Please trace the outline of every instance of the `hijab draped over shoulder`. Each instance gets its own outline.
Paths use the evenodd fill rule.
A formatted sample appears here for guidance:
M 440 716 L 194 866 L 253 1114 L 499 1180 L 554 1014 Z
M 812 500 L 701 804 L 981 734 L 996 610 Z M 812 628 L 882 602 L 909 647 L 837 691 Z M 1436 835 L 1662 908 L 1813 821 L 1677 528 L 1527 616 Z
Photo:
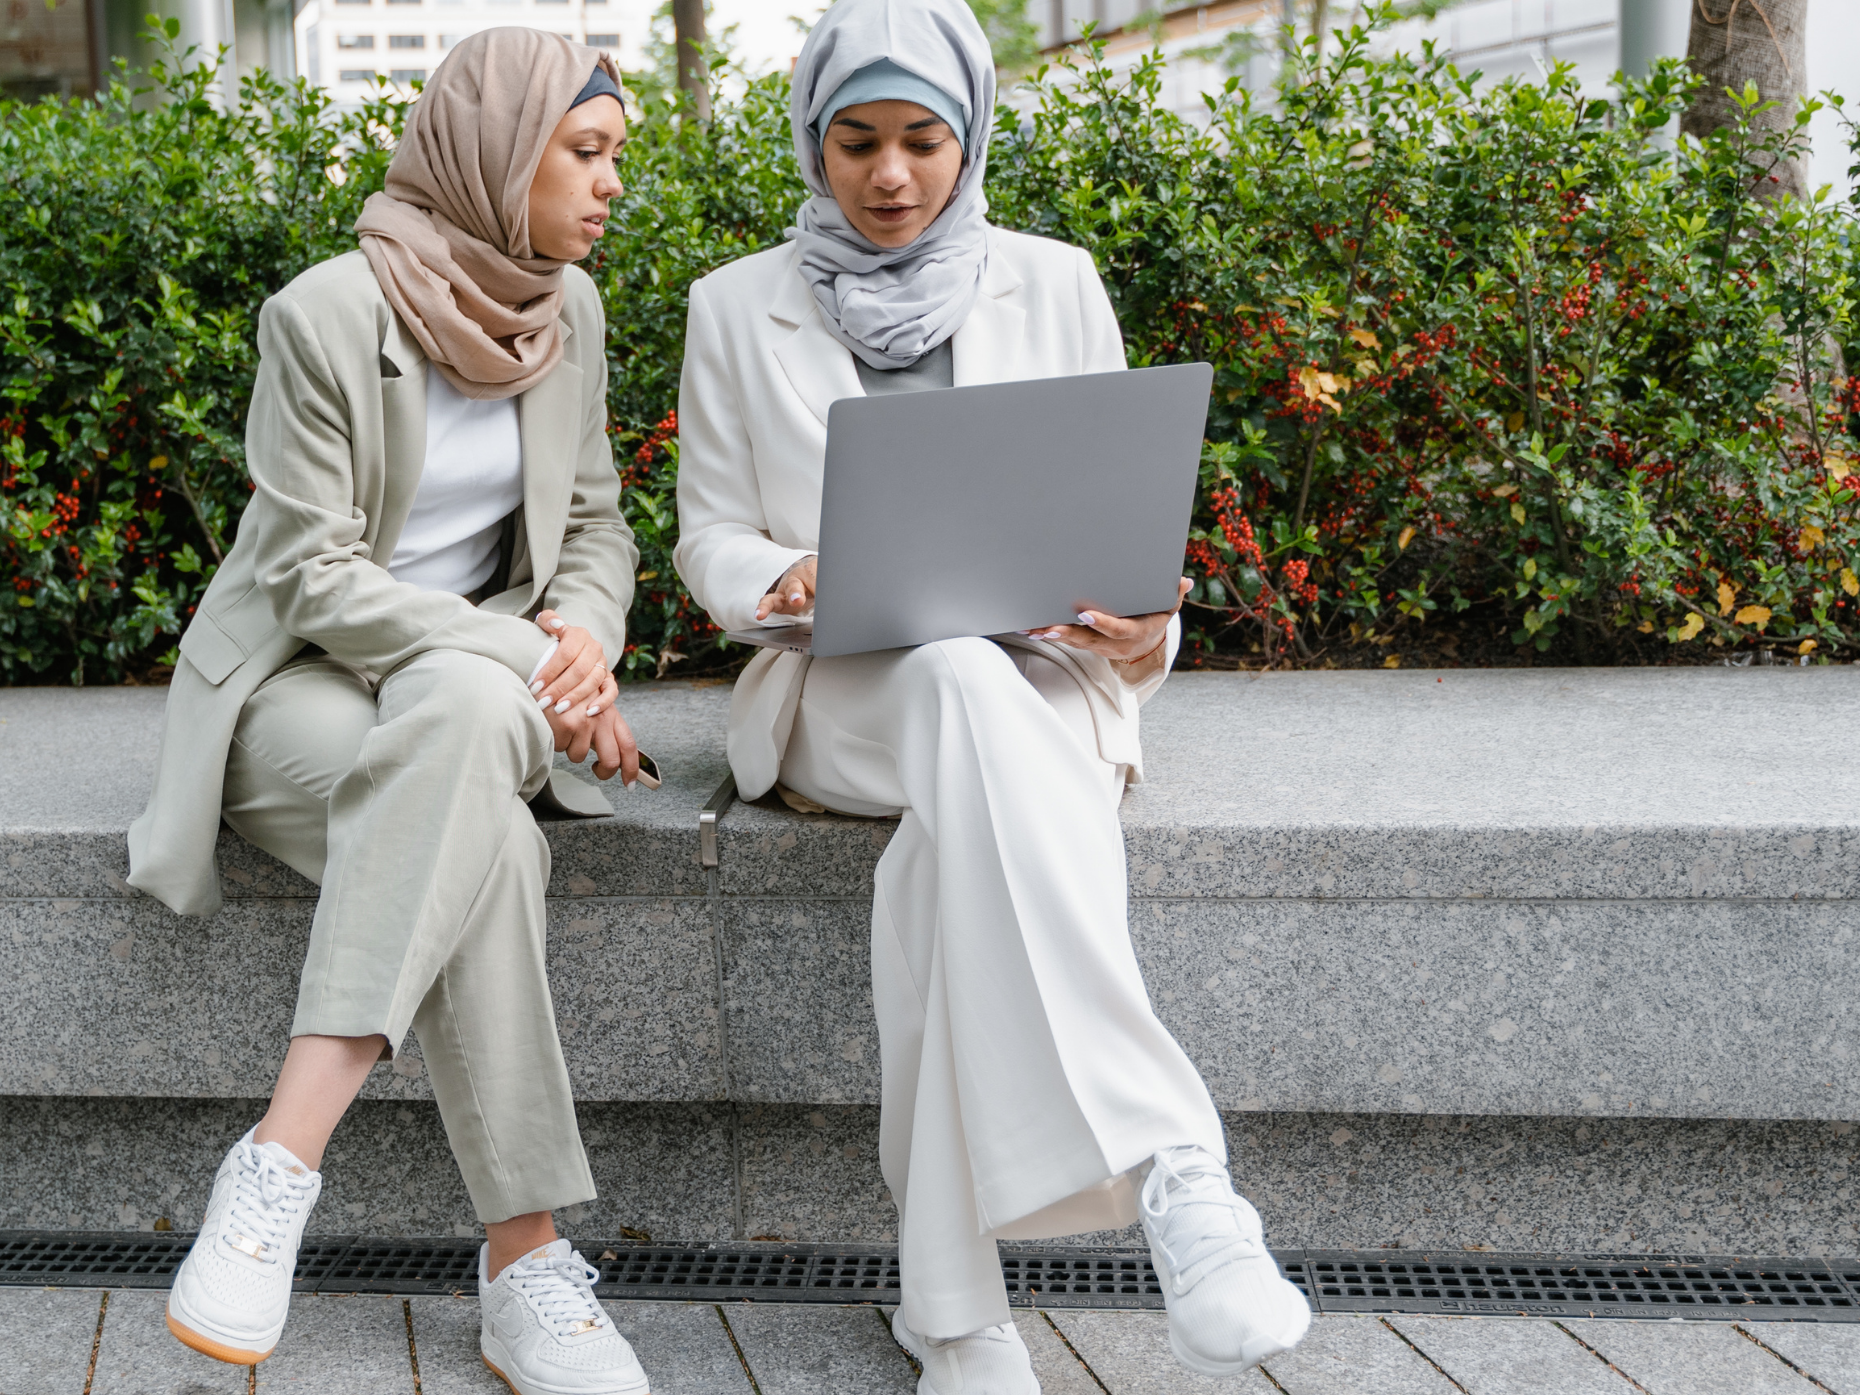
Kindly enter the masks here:
M 546 376 L 563 356 L 559 323 L 565 261 L 533 255 L 528 228 L 528 192 L 551 135 L 598 67 L 618 82 L 612 59 L 592 49 L 534 29 L 505 27 L 474 34 L 453 47 L 414 105 L 381 192 L 369 197 L 356 223 L 361 245 L 389 302 L 445 379 L 462 394 L 475 399 L 503 399 L 522 393 Z
M 966 0 L 838 0 L 813 28 L 796 63 L 792 84 L 791 122 L 794 145 L 805 182 L 815 196 L 801 207 L 794 230 L 801 274 L 809 282 L 828 330 L 859 357 L 878 370 L 908 367 L 959 330 L 978 296 L 987 258 L 986 201 L 982 191 L 997 83 L 990 46 Z M 884 249 L 858 233 L 836 201 L 826 180 L 815 126 L 842 85 L 858 73 L 886 61 L 931 84 L 950 98 L 967 123 L 958 133 L 966 154 L 950 204 L 918 238 L 903 248 Z

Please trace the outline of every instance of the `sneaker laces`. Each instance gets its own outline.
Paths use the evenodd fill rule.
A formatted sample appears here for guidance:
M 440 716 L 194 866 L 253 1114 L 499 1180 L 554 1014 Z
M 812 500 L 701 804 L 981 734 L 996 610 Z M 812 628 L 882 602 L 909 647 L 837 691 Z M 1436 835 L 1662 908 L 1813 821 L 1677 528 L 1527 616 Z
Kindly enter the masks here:
M 1152 1241 L 1168 1268 L 1176 1295 L 1185 1294 L 1208 1273 L 1226 1263 L 1264 1253 L 1254 1208 L 1233 1191 L 1228 1173 L 1205 1149 L 1187 1145 L 1157 1152 L 1140 1194 L 1140 1206 Z M 1231 1219 L 1201 1218 L 1202 1222 L 1184 1236 L 1187 1208 L 1210 1207 L 1230 1211 Z M 1178 1254 L 1169 1242 L 1172 1233 L 1179 1244 L 1186 1238 L 1186 1249 Z
M 288 1167 L 264 1147 L 242 1139 L 235 1147 L 234 1193 L 222 1236 L 230 1247 L 268 1264 L 278 1262 L 296 1216 L 304 1209 L 315 1179 L 306 1169 Z
M 558 1339 L 580 1335 L 604 1326 L 609 1320 L 592 1290 L 601 1277 L 599 1269 L 589 1264 L 578 1251 L 567 1255 L 537 1255 L 512 1263 L 506 1272 L 546 1328 Z

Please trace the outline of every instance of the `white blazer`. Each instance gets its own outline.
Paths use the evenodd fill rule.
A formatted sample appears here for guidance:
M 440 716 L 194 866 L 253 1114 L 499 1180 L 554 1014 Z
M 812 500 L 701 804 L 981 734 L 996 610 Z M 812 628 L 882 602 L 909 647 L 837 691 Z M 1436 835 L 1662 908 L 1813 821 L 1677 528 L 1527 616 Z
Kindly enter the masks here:
M 757 603 L 791 565 L 817 552 L 828 411 L 834 400 L 864 395 L 851 352 L 827 331 L 810 288 L 796 269 L 797 249 L 788 243 L 728 264 L 692 285 L 680 397 L 677 571 L 696 600 L 724 630 L 754 628 Z M 1089 253 L 1057 241 L 991 228 L 987 269 L 978 301 L 952 341 L 956 386 L 1120 370 L 1126 367 L 1120 330 Z M 734 688 L 728 754 L 742 797 L 756 799 L 775 784 L 810 658 L 766 649 L 752 661 Z M 1080 684 L 1093 710 L 1100 756 L 1142 779 L 1137 708 L 1162 683 L 1169 663 L 1148 665 L 1134 682 L 1105 658 L 1043 641 L 1012 639 L 1064 666 Z M 1165 658 L 1172 660 L 1179 641 L 1179 621 L 1171 621 Z

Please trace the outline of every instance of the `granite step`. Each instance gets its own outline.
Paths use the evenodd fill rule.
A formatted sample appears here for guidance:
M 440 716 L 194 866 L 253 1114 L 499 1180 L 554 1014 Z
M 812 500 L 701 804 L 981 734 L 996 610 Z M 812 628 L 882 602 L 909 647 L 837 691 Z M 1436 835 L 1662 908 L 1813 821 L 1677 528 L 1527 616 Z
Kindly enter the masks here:
M 1532 1224 L 1584 1249 L 1640 1228 L 1634 1249 L 1740 1223 L 1771 1227 L 1773 1253 L 1855 1246 L 1810 1177 L 1846 1176 L 1859 1113 L 1860 751 L 1848 737 L 1860 670 L 1821 668 L 1175 675 L 1143 712 L 1149 779 L 1123 800 L 1133 938 L 1157 1009 L 1205 1073 L 1234 1137 L 1280 1135 L 1367 1157 L 1336 1164 L 1344 1187 L 1366 1169 L 1387 1174 L 1388 1204 L 1311 1202 L 1296 1243 L 1345 1248 L 1437 1233 L 1534 1250 Z M 750 1117 L 804 1121 L 777 1146 L 795 1167 L 839 1162 L 881 1214 L 882 1186 L 867 1175 L 879 1087 L 866 951 L 871 877 L 892 825 L 738 802 L 721 819 L 715 868 L 700 857 L 697 816 L 723 779 L 728 686 L 674 681 L 626 692 L 625 711 L 669 778 L 660 792 L 611 790 L 612 820 L 551 822 L 550 967 L 572 1079 L 590 1117 L 633 1120 L 673 1156 L 678 1134 L 760 1148 Z M 85 1097 L 116 1132 L 187 1106 L 230 1125 L 269 1090 L 284 1044 L 316 889 L 228 833 L 220 845 L 230 896 L 217 917 L 183 920 L 125 887 L 124 831 L 147 795 L 163 690 L 0 689 L 0 1147 L 61 1157 L 77 1144 L 45 1137 L 42 1103 Z M 1439 1195 L 1402 1169 L 1434 1121 L 1475 1129 L 1533 1155 L 1545 1179 L 1535 1196 Z M 1577 1223 L 1587 1123 L 1632 1145 L 1635 1164 L 1608 1176 L 1638 1191 L 1710 1190 L 1793 1149 L 1800 1155 L 1767 1198 L 1724 1194 L 1722 1222 L 1674 1194 L 1648 1219 L 1599 1202 L 1587 1234 Z M 794 1238 L 840 1238 L 851 1212 L 758 1206 L 740 1160 L 713 1234 L 755 1213 Z M 425 1121 L 431 1096 L 416 1049 L 371 1077 L 365 1098 Z M 462 1224 L 450 1202 L 421 1219 L 396 1199 L 370 1194 L 353 1204 L 411 1227 Z M 124 1201 L 146 1223 L 176 1206 L 152 1183 Z M 98 1219 L 93 1198 L 59 1213 Z

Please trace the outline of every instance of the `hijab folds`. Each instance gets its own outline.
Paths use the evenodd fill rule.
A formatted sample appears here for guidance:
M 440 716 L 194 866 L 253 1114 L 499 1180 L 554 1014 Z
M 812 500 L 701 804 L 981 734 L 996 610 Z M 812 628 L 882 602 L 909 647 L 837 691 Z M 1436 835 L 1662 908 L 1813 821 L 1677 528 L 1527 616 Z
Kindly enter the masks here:
M 791 234 L 799 247 L 799 270 L 810 285 L 827 329 L 863 361 L 877 369 L 906 368 L 958 331 L 977 298 L 987 259 L 986 201 L 982 191 L 988 141 L 994 117 L 996 81 L 991 49 L 966 0 L 837 0 L 812 30 L 796 63 L 792 84 L 791 127 L 804 181 L 815 196 L 802 206 Z M 859 234 L 833 196 L 825 174 L 815 124 L 838 108 L 833 100 L 848 81 L 883 62 L 938 88 L 967 123 L 957 132 L 966 155 L 950 203 L 922 234 L 905 248 L 882 248 Z M 862 80 L 875 93 L 886 92 L 868 73 Z
M 549 374 L 563 355 L 559 322 L 565 261 L 533 255 L 528 237 L 529 189 L 555 127 L 591 84 L 591 71 L 618 83 L 611 58 L 554 34 L 510 26 L 474 34 L 453 47 L 415 104 L 380 191 L 367 200 L 355 225 L 362 247 L 388 300 L 444 379 L 468 398 L 501 399 L 521 394 Z

